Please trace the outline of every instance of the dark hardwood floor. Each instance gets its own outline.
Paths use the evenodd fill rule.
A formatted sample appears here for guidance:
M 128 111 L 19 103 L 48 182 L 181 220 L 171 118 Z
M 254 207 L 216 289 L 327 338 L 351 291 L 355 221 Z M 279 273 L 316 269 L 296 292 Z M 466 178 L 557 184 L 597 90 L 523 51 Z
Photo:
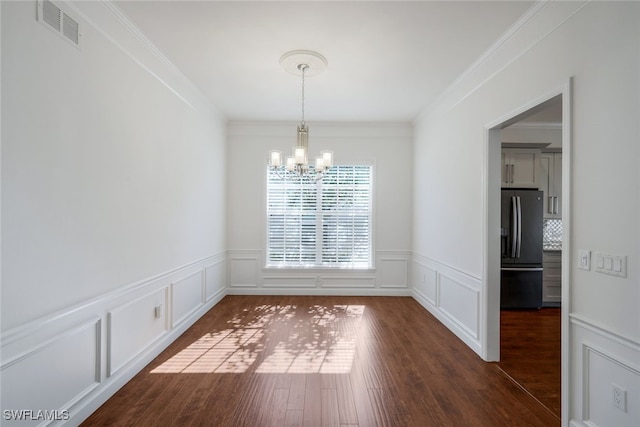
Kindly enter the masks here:
M 561 325 L 560 308 L 545 308 L 538 310 L 501 310 L 501 360 L 498 365 L 502 369 L 558 417 L 561 415 L 561 353 L 560 349 L 561 337 Z
M 561 423 L 554 414 L 519 386 L 495 363 L 484 362 L 413 299 L 406 297 L 293 297 L 227 296 L 180 337 L 84 422 L 83 426 L 418 426 L 556 426 Z

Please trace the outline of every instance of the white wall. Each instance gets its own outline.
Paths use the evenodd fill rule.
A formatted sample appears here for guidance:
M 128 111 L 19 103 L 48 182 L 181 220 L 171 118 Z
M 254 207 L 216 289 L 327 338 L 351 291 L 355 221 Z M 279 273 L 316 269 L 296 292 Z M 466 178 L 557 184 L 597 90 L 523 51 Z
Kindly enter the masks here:
M 269 150 L 276 149 L 288 154 L 295 144 L 297 123 L 231 122 L 228 128 L 228 157 L 230 165 L 238 165 L 228 169 L 229 192 L 227 201 L 229 264 L 229 293 L 335 293 L 402 294 L 408 292 L 409 261 L 411 242 L 411 175 L 412 129 L 411 124 L 351 123 L 308 123 L 310 152 L 317 153 L 324 149 L 333 150 L 336 163 L 345 162 L 368 162 L 374 165 L 374 225 L 375 271 L 315 270 L 264 269 L 266 189 L 266 172 Z
M 36 20 L 36 2 L 1 2 L 2 69 L 2 409 L 69 410 L 76 424 L 223 295 L 225 282 L 225 122 L 207 100 L 130 26 L 112 5 L 100 2 L 57 3 L 82 24 L 82 44 L 79 50 Z
M 588 421 L 596 425 L 639 425 L 640 421 L 637 405 L 629 405 L 626 413 L 614 408 L 611 402 L 611 384 L 616 383 L 627 390 L 627 402 L 640 402 L 640 295 L 638 268 L 640 257 L 639 127 L 640 105 L 640 4 L 633 2 L 553 2 L 534 6 L 534 12 L 480 63 L 416 121 L 414 164 L 414 285 L 417 299 L 442 319 L 479 354 L 483 354 L 483 306 L 476 319 L 467 317 L 468 309 L 476 311 L 478 301 L 472 295 L 485 292 L 489 284 L 483 282 L 485 249 L 483 240 L 485 139 L 484 126 L 546 94 L 573 77 L 571 164 L 571 217 L 569 266 L 571 281 L 568 289 L 571 326 L 569 403 L 570 413 L 562 416 L 579 426 Z M 577 269 L 576 252 L 579 248 L 628 256 L 628 274 L 625 279 Z M 460 275 L 456 285 L 446 278 Z M 474 340 L 474 330 L 479 330 L 480 336 Z M 445 298 L 443 309 L 438 298 Z

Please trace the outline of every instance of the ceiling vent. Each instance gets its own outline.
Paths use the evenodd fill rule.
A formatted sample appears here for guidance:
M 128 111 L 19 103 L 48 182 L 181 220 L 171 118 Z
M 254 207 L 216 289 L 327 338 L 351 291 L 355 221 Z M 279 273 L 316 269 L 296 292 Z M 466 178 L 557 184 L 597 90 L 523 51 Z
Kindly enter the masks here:
M 80 46 L 81 34 L 79 21 L 71 16 L 71 14 L 59 3 L 55 4 L 48 0 L 37 0 L 38 21 L 51 30 L 59 35 L 68 42 L 79 48 Z

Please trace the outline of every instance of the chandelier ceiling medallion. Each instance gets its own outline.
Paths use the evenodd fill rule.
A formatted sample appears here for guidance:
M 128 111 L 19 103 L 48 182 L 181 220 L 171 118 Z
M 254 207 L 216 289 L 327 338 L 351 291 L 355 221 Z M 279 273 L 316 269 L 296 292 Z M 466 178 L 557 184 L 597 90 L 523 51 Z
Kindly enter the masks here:
M 300 176 L 305 175 L 314 175 L 316 180 L 321 179 L 326 171 L 333 166 L 333 151 L 321 151 L 320 156 L 316 157 L 313 172 L 310 171 L 308 160 L 308 127 L 305 122 L 305 78 L 318 74 L 326 68 L 328 63 L 325 57 L 316 52 L 305 50 L 295 50 L 286 53 L 280 57 L 280 63 L 284 70 L 294 75 L 301 76 L 302 86 L 302 110 L 301 121 L 297 129 L 297 143 L 293 149 L 292 156 L 288 156 L 283 163 L 282 152 L 275 150 L 270 151 L 270 167 L 278 172 L 283 171 L 294 172 Z

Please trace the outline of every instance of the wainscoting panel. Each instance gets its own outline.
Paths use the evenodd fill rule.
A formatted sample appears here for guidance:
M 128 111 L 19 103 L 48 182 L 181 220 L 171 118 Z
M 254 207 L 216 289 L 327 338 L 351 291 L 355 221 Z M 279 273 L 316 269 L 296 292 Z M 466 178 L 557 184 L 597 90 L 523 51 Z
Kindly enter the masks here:
M 414 298 L 444 324 L 478 354 L 482 355 L 482 336 L 480 328 L 481 304 L 481 279 L 468 274 L 450 266 L 445 265 L 429 258 L 414 254 L 412 270 L 412 291 Z
M 320 280 L 320 276 L 263 276 L 262 283 L 263 287 L 268 288 L 283 288 L 287 289 L 296 288 L 312 288 L 316 287 Z
M 172 324 L 172 327 L 175 327 L 184 321 L 204 303 L 204 293 L 203 289 L 204 281 L 204 269 L 177 281 L 171 285 Z
M 123 367 L 127 363 L 165 334 L 168 328 L 168 324 L 166 316 L 168 304 L 168 288 L 165 287 L 151 292 L 141 297 L 110 311 L 107 316 L 107 376 L 111 376 Z
M 380 258 L 377 263 L 379 271 L 378 278 L 379 276 L 379 287 L 384 288 L 408 288 L 408 260 L 406 256 L 402 258 Z
M 368 277 L 346 276 L 332 276 L 326 275 L 321 278 L 321 286 L 324 288 L 375 288 L 376 282 L 375 277 Z
M 209 301 L 224 292 L 226 287 L 226 275 L 224 257 L 209 266 L 205 267 L 205 300 Z
M 378 251 L 375 256 L 376 268 L 367 269 L 331 268 L 279 268 L 275 267 L 263 268 L 264 253 L 260 250 L 252 249 L 232 250 L 227 252 L 229 274 L 227 294 L 259 294 L 263 295 L 276 294 L 323 295 L 387 295 L 408 296 L 411 292 L 409 285 L 411 252 L 405 251 Z
M 441 273 L 439 283 L 439 308 L 444 313 L 461 328 L 462 328 L 475 339 L 478 339 L 479 333 L 479 321 L 478 317 L 479 307 L 479 291 L 467 285 Z
M 26 351 L 21 356 L 2 364 L 1 372 L 2 390 L 2 426 L 28 426 L 41 424 L 43 419 L 37 420 L 37 411 L 47 411 L 47 421 L 56 420 L 64 421 L 69 418 L 75 404 L 100 385 L 101 321 L 98 317 L 93 319 Z M 34 410 L 33 415 L 25 417 L 20 420 L 17 412 L 5 411 Z
M 607 427 L 605 426 L 631 427 L 640 426 L 640 343 L 629 338 L 618 335 L 577 315 L 571 315 L 570 319 L 573 336 L 573 353 L 575 362 L 571 373 L 575 379 L 572 392 L 574 396 L 572 413 L 576 417 L 570 421 L 573 426 Z M 619 396 L 622 408 L 614 406 L 614 387 L 623 392 Z
M 258 273 L 260 269 L 260 262 L 261 256 L 259 252 L 249 251 L 242 254 L 236 254 L 231 251 L 229 253 L 229 286 L 233 288 L 236 287 L 258 287 Z
M 420 293 L 427 302 L 434 307 L 438 305 L 437 300 L 437 280 L 438 276 L 436 270 L 418 262 L 413 263 L 414 291 Z

